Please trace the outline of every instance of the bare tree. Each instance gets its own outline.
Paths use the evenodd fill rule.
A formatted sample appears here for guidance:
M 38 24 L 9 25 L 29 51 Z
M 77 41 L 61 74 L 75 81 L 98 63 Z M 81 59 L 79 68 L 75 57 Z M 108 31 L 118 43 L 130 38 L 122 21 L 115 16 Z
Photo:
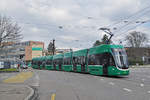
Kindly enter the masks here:
M 9 42 L 14 42 L 12 43 L 18 42 L 21 38 L 22 40 L 22 35 L 20 34 L 21 30 L 21 27 L 19 26 L 18 25 L 16 22 L 14 22 L 9 18 L 5 16 L 1 16 L 0 14 L 0 48 L 3 48 L 5 46 L 5 42 L 7 44 Z
M 140 47 L 144 46 L 146 41 L 148 41 L 147 35 L 146 34 L 141 32 L 134 31 L 130 33 L 128 33 L 130 34 L 125 37 L 129 45 L 133 47 Z

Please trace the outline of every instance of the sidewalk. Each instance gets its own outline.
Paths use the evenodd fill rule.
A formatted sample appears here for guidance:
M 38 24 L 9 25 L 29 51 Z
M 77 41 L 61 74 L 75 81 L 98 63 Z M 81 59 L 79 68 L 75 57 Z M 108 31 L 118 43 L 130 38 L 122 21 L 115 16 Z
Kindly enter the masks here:
M 131 65 L 133 66 L 130 66 L 130 68 L 150 68 L 150 65 L 137 65 L 139 66 L 135 65 Z
M 23 100 L 31 94 L 31 89 L 28 87 L 24 85 L 20 85 L 8 84 L 0 84 L 0 100 Z

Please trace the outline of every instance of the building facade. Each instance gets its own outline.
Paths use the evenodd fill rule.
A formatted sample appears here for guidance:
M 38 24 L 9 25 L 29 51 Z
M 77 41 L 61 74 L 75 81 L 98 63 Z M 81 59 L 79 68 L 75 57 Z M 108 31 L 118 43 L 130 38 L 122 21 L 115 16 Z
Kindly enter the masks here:
M 7 61 L 5 60 L 9 61 L 7 60 L 12 61 L 23 61 L 28 62 L 32 60 L 32 58 L 36 57 L 43 56 L 44 43 L 43 42 L 35 41 L 24 41 L 26 42 L 13 43 L 9 43 L 6 45 L 1 49 L 0 58 L 1 61 Z
M 56 49 L 55 53 L 58 54 L 64 53 L 72 51 L 71 49 Z
M 56 49 L 55 52 L 55 54 L 60 54 L 72 51 L 72 49 Z M 43 53 L 44 56 L 49 55 L 53 55 L 53 52 L 48 52 L 48 50 L 44 50 Z

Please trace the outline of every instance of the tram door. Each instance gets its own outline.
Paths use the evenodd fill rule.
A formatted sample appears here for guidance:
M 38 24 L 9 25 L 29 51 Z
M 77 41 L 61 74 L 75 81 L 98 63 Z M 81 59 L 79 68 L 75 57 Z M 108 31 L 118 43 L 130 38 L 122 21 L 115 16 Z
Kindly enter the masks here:
M 73 57 L 73 71 L 76 72 L 77 68 L 76 59 L 77 58 Z
M 56 63 L 55 61 L 53 65 L 54 69 L 55 71 L 56 69 Z
M 81 72 L 85 72 L 85 57 L 81 57 Z
M 38 69 L 40 69 L 41 62 L 39 60 L 38 63 Z
M 109 56 L 106 52 L 104 55 L 103 53 L 103 75 L 108 75 L 108 70 L 109 60 Z
M 85 64 L 81 64 L 81 71 L 84 72 L 85 72 Z
M 73 66 L 73 70 L 75 73 L 77 69 L 77 65 L 75 63 Z
M 61 64 L 59 64 L 59 70 L 61 70 Z

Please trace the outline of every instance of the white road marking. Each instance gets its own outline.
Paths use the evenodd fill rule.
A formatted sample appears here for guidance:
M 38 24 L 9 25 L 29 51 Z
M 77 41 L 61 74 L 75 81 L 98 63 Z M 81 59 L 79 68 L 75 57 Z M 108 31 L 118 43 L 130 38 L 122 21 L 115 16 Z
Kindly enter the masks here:
M 111 82 L 108 83 L 111 85 L 115 85 L 115 83 Z
M 144 87 L 144 84 L 140 84 L 141 87 Z
M 100 79 L 102 81 L 105 79 Z
M 150 91 L 147 91 L 147 93 L 150 93 Z
M 143 83 L 145 80 L 146 79 L 142 79 Z
M 127 88 L 124 88 L 122 89 L 128 92 L 132 92 L 132 90 Z
M 39 81 L 40 79 L 38 75 L 35 76 L 35 82 L 31 85 L 34 86 L 39 86 Z

